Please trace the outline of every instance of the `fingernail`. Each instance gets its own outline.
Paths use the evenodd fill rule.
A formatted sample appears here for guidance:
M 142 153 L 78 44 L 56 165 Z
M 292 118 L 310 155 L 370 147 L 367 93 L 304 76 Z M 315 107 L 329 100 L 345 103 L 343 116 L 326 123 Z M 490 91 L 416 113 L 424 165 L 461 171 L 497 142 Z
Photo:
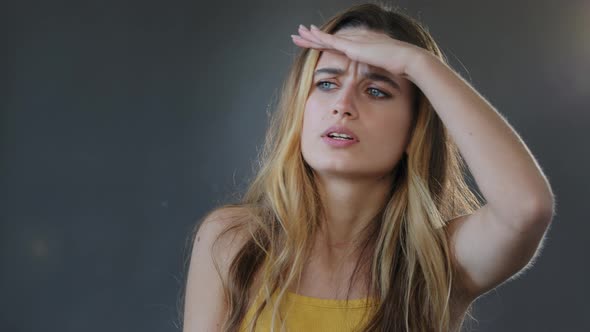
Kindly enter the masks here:
M 311 29 L 318 30 L 319 30 L 316 26 L 312 24 L 311 27 Z
M 299 30 L 300 29 L 306 30 L 305 25 L 304 27 L 301 23 L 299 26 Z

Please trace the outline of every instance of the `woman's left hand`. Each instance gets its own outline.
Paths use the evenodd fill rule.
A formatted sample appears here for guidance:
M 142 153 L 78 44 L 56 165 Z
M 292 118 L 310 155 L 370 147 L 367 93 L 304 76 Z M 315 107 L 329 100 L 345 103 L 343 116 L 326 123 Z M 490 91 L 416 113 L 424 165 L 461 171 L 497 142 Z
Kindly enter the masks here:
M 374 66 L 382 68 L 394 74 L 404 77 L 408 77 L 408 68 L 422 55 L 427 53 L 424 49 L 409 43 L 394 39 L 383 33 L 362 29 L 341 30 L 342 32 L 337 35 L 329 34 L 322 31 L 311 24 L 311 31 L 300 24 L 299 31 L 299 35 L 291 35 L 295 44 L 301 47 L 311 48 L 323 51 L 331 51 L 345 55 L 352 60 L 365 63 Z

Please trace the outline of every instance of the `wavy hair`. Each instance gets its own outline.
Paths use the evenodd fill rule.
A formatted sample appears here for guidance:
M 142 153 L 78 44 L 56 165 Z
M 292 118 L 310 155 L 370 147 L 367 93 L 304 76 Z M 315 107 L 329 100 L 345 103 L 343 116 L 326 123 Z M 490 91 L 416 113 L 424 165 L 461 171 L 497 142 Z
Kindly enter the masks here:
M 365 286 L 370 296 L 379 300 L 360 331 L 451 331 L 452 293 L 461 291 L 453 288 L 453 279 L 456 274 L 452 262 L 446 223 L 452 218 L 473 212 L 482 205 L 465 181 L 466 166 L 456 146 L 428 100 L 418 87 L 414 85 L 415 95 L 411 136 L 407 152 L 392 171 L 392 184 L 388 199 L 358 240 L 363 252 L 369 259 L 358 260 L 351 281 L 358 274 L 362 262 L 369 265 Z M 282 322 L 279 307 L 288 288 L 300 279 L 305 260 L 311 253 L 312 241 L 316 235 L 324 212 L 311 167 L 303 159 L 300 145 L 304 108 L 312 83 L 312 76 L 321 51 L 304 48 L 299 51 L 282 86 L 276 110 L 271 117 L 256 174 L 238 203 L 224 205 L 216 209 L 237 208 L 246 211 L 246 215 L 219 236 L 238 228 L 246 230 L 247 240 L 230 264 L 227 279 L 222 278 L 228 309 L 222 331 L 238 331 L 246 313 L 255 274 L 261 274 L 260 290 L 264 297 L 255 310 L 254 319 L 247 330 L 254 331 L 257 320 L 267 305 L 272 311 L 271 332 L 275 329 L 274 321 Z M 428 31 L 417 21 L 396 8 L 380 3 L 367 3 L 353 6 L 335 15 L 319 28 L 331 34 L 345 27 L 363 27 L 418 46 L 430 52 L 446 63 L 444 56 Z M 277 293 L 276 300 L 270 295 Z

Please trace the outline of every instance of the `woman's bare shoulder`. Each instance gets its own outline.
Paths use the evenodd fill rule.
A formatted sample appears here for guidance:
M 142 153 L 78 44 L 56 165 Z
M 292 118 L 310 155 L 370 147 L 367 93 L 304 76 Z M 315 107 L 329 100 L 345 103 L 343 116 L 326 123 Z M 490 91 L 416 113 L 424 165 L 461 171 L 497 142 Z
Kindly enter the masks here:
M 210 211 L 203 217 L 196 233 L 194 241 L 199 242 L 201 236 L 207 237 L 208 242 L 212 245 L 212 254 L 223 253 L 235 253 L 248 237 L 248 223 L 250 216 L 249 212 L 247 208 L 238 206 L 234 207 L 223 207 L 214 209 Z
M 227 281 L 228 273 L 230 264 L 236 254 L 243 245 L 247 237 L 240 226 L 248 214 L 241 208 L 219 208 L 211 211 L 202 218 L 194 235 L 186 288 L 184 319 L 184 332 L 195 329 L 212 330 L 219 330 L 227 309 L 223 293 L 223 280 Z
M 240 206 L 223 206 L 211 210 L 203 217 L 201 219 L 200 227 L 205 227 L 214 228 L 218 230 L 222 230 L 227 227 L 236 226 L 246 221 L 249 215 L 249 211 L 246 207 Z

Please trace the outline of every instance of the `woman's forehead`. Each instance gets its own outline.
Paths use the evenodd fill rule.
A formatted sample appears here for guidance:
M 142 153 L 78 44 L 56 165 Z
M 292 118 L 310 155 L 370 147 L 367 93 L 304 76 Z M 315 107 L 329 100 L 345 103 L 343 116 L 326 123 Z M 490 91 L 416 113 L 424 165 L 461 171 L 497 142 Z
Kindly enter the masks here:
M 327 64 L 333 64 L 346 65 L 351 61 L 346 55 L 342 54 L 329 50 L 325 50 L 323 51 L 322 51 L 318 60 L 317 64 L 318 68 L 320 65 Z
M 350 69 L 354 70 L 355 67 L 357 70 L 366 71 L 372 71 L 379 72 L 383 71 L 381 68 L 375 67 L 362 62 L 358 62 L 350 59 L 346 55 L 332 51 L 323 51 L 320 55 L 320 57 L 316 65 L 315 70 L 326 68 L 333 68 L 341 70 L 346 72 Z

